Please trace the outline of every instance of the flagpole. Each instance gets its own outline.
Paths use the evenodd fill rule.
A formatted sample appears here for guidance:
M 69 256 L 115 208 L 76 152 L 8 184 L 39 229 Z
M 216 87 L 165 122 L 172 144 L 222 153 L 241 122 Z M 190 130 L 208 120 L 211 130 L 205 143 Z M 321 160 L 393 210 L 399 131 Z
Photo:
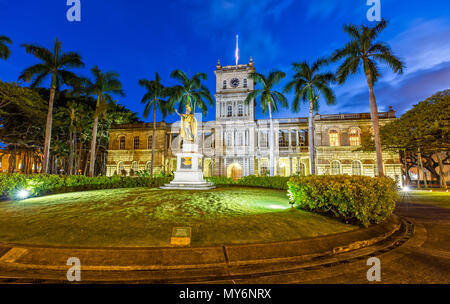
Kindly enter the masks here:
M 235 53 L 236 65 L 238 65 L 239 56 L 239 52 L 238 39 L 238 35 L 236 35 L 236 51 Z

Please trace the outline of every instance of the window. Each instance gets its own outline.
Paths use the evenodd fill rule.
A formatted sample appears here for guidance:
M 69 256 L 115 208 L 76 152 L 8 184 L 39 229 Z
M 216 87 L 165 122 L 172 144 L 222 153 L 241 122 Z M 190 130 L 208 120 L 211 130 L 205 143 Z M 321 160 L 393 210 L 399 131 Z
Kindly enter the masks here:
M 238 107 L 238 116 L 241 117 L 243 116 L 244 108 L 242 104 L 239 104 Z
M 336 161 L 332 161 L 331 166 L 331 175 L 337 175 L 341 174 L 341 166 L 340 162 L 335 160 Z
M 119 149 L 121 150 L 125 150 L 125 136 L 121 136 L 119 139 Z
M 260 135 L 260 146 L 263 147 L 267 147 L 268 145 L 268 133 L 266 132 L 261 132 Z
M 223 89 L 226 89 L 227 87 L 227 82 L 225 79 L 223 82 Z
M 291 146 L 296 147 L 297 145 L 297 136 L 296 132 L 297 134 L 296 130 L 291 130 Z
M 288 147 L 289 143 L 289 137 L 288 139 L 289 134 L 288 130 L 283 130 L 279 132 L 279 146 L 282 147 Z
M 298 135 L 298 146 L 305 146 L 306 144 L 306 140 L 307 136 L 306 135 L 306 131 L 304 130 L 299 130 Z
M 133 145 L 134 149 L 139 149 L 139 137 L 135 137 L 134 140 L 134 147 Z
M 297 171 L 300 176 L 306 176 L 306 167 L 304 163 L 298 162 L 298 164 Z
M 149 137 L 148 135 L 148 144 L 147 149 L 150 150 L 152 149 L 152 142 L 153 138 L 151 134 Z
M 336 130 L 330 130 L 329 132 L 329 136 L 330 146 L 339 146 L 339 132 Z
M 360 136 L 359 129 L 355 128 L 351 128 L 349 132 L 350 144 L 352 146 L 359 146 L 361 142 L 360 141 Z
M 244 144 L 243 138 L 243 134 L 244 133 L 240 132 L 238 137 L 239 139 L 239 146 L 243 146 Z
M 352 175 L 362 175 L 362 165 L 360 161 L 356 160 L 352 162 Z
M 244 79 L 243 82 L 243 87 L 246 88 L 247 88 L 247 79 Z
M 146 164 L 146 170 L 151 170 L 151 161 L 148 161 Z
M 226 141 L 225 145 L 227 146 L 231 146 L 232 145 L 231 141 L 232 142 L 231 134 L 232 136 L 231 132 L 227 132 L 226 135 Z
M 232 106 L 230 105 L 228 105 L 227 110 L 227 117 L 231 117 L 233 113 L 232 112 Z
M 138 162 L 137 161 L 133 161 L 132 164 L 132 168 L 134 172 L 135 170 L 135 173 L 138 169 Z

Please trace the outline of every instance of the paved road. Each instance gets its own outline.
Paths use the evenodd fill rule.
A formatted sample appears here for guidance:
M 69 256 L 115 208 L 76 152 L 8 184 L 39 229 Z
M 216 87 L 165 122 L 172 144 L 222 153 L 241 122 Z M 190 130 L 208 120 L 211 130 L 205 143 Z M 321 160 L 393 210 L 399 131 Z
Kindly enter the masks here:
M 415 202 L 413 197 L 404 197 L 402 201 L 397 207 L 396 214 L 412 221 L 415 225 L 415 235 L 403 245 L 393 250 L 377 256 L 381 262 L 381 283 L 450 283 L 450 209 L 436 207 L 429 204 L 422 204 Z M 366 264 L 366 260 L 362 260 L 315 271 L 302 271 L 293 274 L 279 275 L 247 280 L 236 281 L 233 283 L 367 283 L 366 274 L 369 268 Z

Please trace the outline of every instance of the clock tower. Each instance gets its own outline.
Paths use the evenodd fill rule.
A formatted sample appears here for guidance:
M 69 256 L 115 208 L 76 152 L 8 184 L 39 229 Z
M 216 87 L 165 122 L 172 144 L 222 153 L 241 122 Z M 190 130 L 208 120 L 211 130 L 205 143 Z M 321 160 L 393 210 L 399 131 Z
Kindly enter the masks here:
M 254 108 L 254 101 L 248 105 L 245 104 L 245 99 L 250 92 L 254 90 L 254 83 L 250 76 L 251 73 L 255 72 L 255 66 L 251 57 L 248 64 L 241 64 L 226 66 L 221 66 L 220 61 L 217 64 L 215 72 L 216 78 L 216 121 L 254 121 L 255 117 Z

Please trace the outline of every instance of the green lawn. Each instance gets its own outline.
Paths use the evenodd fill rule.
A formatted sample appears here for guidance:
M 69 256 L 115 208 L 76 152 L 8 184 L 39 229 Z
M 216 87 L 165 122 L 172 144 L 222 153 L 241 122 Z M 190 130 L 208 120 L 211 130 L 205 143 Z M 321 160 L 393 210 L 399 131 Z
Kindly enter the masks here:
M 22 201 L 0 201 L 0 242 L 10 242 L 55 245 L 94 246 L 169 246 L 172 227 L 192 227 L 192 246 L 277 241 L 330 234 L 348 231 L 358 228 L 327 217 L 298 210 L 291 210 L 285 191 L 251 188 L 230 187 L 206 191 L 181 191 L 141 188 L 105 190 L 71 193 L 29 199 Z
M 435 190 L 432 192 L 425 190 L 412 190 L 414 191 L 402 192 L 400 193 L 401 197 L 401 200 L 419 204 L 428 204 L 440 207 L 446 208 L 450 208 L 450 192 L 447 192 Z

